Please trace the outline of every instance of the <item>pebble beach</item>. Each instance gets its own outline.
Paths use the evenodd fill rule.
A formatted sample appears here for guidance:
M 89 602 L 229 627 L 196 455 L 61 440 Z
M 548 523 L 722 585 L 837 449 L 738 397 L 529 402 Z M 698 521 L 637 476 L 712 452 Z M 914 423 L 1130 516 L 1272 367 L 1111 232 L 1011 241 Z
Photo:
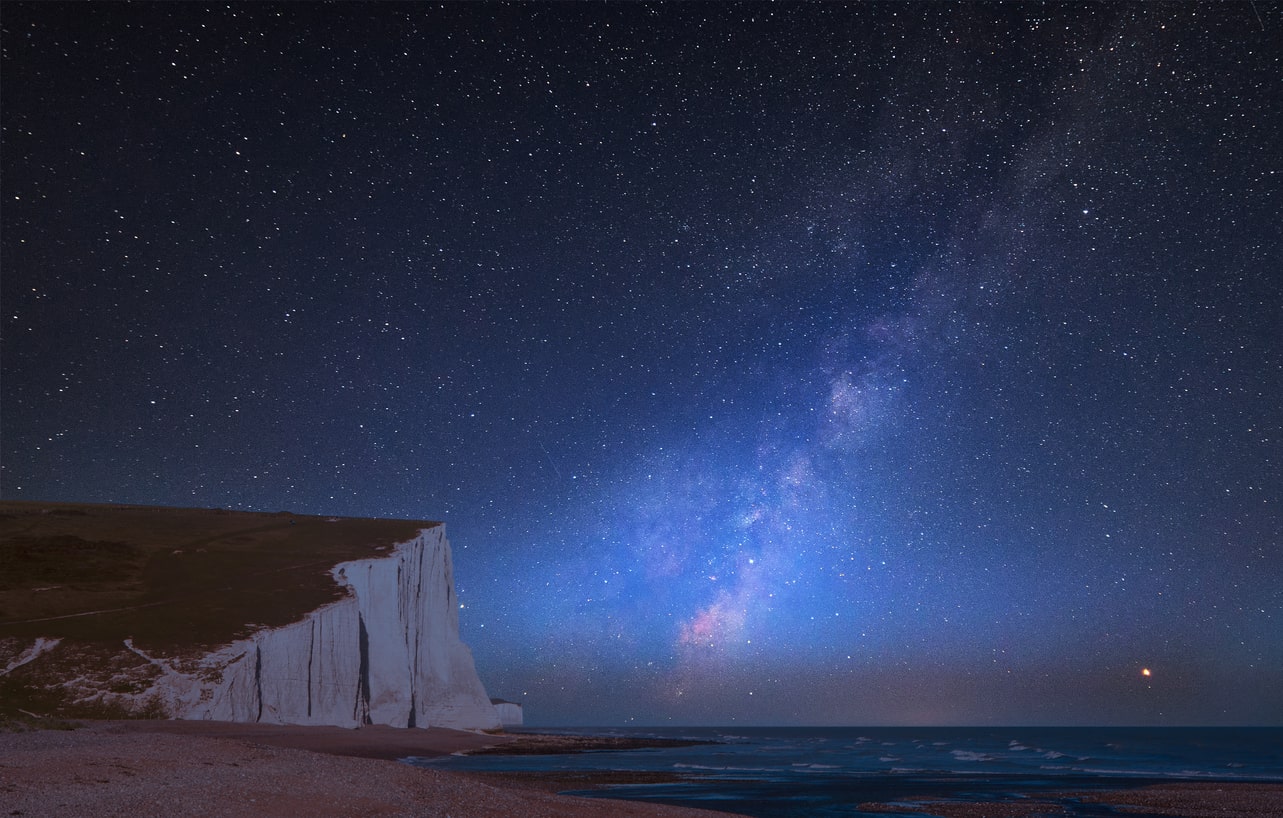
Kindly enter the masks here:
M 509 737 L 440 730 L 399 730 L 392 728 L 283 727 L 205 722 L 140 721 L 136 722 L 90 722 L 75 730 L 45 730 L 0 734 L 0 815 L 17 816 L 156 818 L 187 816 L 207 818 L 313 816 L 401 816 L 421 818 L 474 818 L 508 816 L 707 818 L 721 813 L 631 802 L 578 798 L 525 788 L 495 786 L 466 776 L 416 768 L 394 761 L 397 757 L 437 755 L 511 741 Z
M 455 773 L 409 766 L 396 760 L 410 756 L 430 757 L 462 752 L 543 752 L 600 749 L 597 739 L 574 736 L 491 735 L 442 729 L 400 729 L 378 726 L 355 729 L 181 721 L 84 722 L 76 729 L 0 733 L 0 816 L 119 816 L 123 818 L 277 816 L 403 816 L 457 818 L 512 816 L 707 818 L 729 814 L 629 801 L 559 795 L 557 789 L 586 789 L 617 782 L 608 776 L 571 780 L 556 776 Z M 1111 805 L 1117 812 L 1197 818 L 1265 818 L 1283 815 L 1283 785 L 1209 782 L 1076 794 L 1075 800 Z M 861 810 L 890 813 L 910 811 L 956 818 L 1069 814 L 1046 802 L 1027 805 L 923 802 L 912 807 L 862 803 Z

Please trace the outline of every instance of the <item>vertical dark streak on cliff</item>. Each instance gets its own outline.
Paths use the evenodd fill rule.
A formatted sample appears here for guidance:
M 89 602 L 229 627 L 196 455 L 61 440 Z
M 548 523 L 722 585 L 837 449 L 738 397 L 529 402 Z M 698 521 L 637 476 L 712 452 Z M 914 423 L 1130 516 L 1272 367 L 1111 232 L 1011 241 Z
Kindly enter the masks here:
M 404 557 L 397 564 L 397 582 L 398 596 L 403 598 L 405 588 L 404 583 Z M 403 630 L 403 638 L 408 644 L 409 640 L 409 621 L 405 620 Z M 404 607 L 407 601 L 400 597 L 397 602 Z
M 356 708 L 354 715 L 358 723 L 371 724 L 370 709 L 370 669 L 368 633 L 362 616 L 358 613 L 359 643 L 359 681 Z
M 415 584 L 412 603 L 408 608 L 406 619 L 407 641 L 410 648 L 411 663 L 409 669 L 409 674 L 411 699 L 410 726 L 417 726 L 417 688 L 420 644 L 423 638 L 421 613 L 424 564 L 424 555 L 426 551 L 426 542 L 422 530 L 419 535 L 419 547 L 414 553 L 415 561 Z M 413 624 L 414 630 L 412 639 L 410 631 Z
M 309 647 L 308 676 L 307 679 L 307 715 L 311 718 L 312 712 L 313 662 L 315 651 L 317 636 L 317 622 L 314 617 L 311 622 L 311 637 Z
M 261 721 L 263 706 L 262 675 L 262 654 L 261 645 L 256 643 L 255 648 L 256 657 L 255 660 L 255 684 L 257 704 L 257 709 L 255 722 Z

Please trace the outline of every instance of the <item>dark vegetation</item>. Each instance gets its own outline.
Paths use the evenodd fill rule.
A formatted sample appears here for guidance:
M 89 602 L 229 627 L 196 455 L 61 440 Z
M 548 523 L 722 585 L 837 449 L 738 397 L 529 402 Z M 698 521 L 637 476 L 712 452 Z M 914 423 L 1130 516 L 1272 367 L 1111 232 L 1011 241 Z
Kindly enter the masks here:
M 87 588 L 108 583 L 136 580 L 142 566 L 144 554 L 139 549 L 126 543 L 106 541 L 90 541 L 71 535 L 16 537 L 0 543 L 0 592 L 17 589 L 39 583 L 73 584 Z
M 244 636 L 259 626 L 283 626 L 344 594 L 329 572 L 339 562 L 380 555 L 435 523 L 193 509 L 0 502 L 0 648 L 0 671 L 38 637 L 64 639 L 57 649 L 0 677 L 0 715 L 13 714 L 20 705 L 35 713 L 89 716 L 54 700 L 60 695 L 50 685 L 63 671 L 87 663 L 113 675 L 145 680 L 146 662 L 124 648 L 126 638 L 139 648 L 172 656 L 195 656 Z M 127 679 L 116 693 L 136 692 Z M 122 667 L 132 661 L 145 667 Z

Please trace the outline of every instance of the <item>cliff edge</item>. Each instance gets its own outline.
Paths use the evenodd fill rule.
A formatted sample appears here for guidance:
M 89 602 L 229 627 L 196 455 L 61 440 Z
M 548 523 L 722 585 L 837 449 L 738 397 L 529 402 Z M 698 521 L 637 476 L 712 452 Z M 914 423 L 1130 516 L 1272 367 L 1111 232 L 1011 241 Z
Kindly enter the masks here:
M 496 728 L 500 724 L 460 635 L 450 547 L 440 523 L 360 520 L 131 507 L 62 506 L 51 510 L 28 504 L 0 504 L 0 547 L 11 560 L 0 578 L 0 706 L 63 716 L 143 716 L 267 723 L 354 726 L 372 723 L 406 727 Z

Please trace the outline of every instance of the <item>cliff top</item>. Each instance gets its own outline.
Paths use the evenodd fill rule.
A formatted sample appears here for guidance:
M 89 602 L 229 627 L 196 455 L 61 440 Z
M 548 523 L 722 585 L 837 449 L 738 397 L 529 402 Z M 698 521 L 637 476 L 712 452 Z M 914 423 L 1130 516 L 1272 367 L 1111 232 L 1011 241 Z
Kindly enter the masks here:
M 249 632 L 251 626 L 285 625 L 344 594 L 328 572 L 339 562 L 377 556 L 439 522 L 325 517 L 290 514 L 136 506 L 0 501 L 0 639 L 44 636 L 113 644 L 130 635 L 140 647 L 196 648 L 227 643 Z

